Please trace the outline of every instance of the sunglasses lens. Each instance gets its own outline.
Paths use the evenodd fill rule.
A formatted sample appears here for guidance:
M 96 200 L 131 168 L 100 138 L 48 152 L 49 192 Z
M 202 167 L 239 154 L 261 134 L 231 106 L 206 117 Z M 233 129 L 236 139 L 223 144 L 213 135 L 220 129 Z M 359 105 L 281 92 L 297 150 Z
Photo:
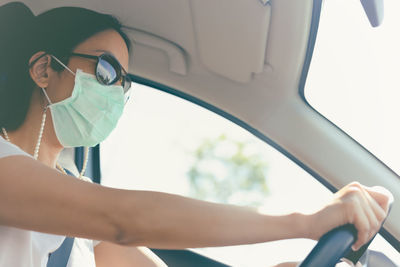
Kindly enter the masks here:
M 106 85 L 109 85 L 115 83 L 118 78 L 118 73 L 119 73 L 110 59 L 111 58 L 105 57 L 101 57 L 98 62 L 96 70 L 96 74 L 98 81 Z
M 131 78 L 127 75 L 122 75 L 121 71 L 121 67 L 117 60 L 111 55 L 104 54 L 99 57 L 98 63 L 96 69 L 96 75 L 99 82 L 105 85 L 111 85 L 121 80 L 121 85 L 123 88 L 125 96 L 125 102 L 129 99 L 131 83 Z

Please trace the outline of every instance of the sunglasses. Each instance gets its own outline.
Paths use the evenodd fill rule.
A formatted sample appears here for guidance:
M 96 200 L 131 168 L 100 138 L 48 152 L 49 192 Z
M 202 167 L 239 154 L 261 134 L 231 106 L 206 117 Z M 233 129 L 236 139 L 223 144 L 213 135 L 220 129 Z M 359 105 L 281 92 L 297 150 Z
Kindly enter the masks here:
M 112 85 L 119 82 L 123 88 L 125 96 L 130 90 L 131 86 L 131 80 L 128 74 L 118 61 L 114 56 L 108 53 L 104 53 L 98 56 L 73 52 L 68 55 L 71 56 L 75 56 L 90 59 L 96 60 L 95 73 L 96 78 L 100 84 L 107 85 Z M 33 61 L 29 66 L 31 67 L 41 58 L 47 54 L 45 53 Z M 67 68 L 61 61 L 52 55 L 51 55 L 55 60 L 63 66 Z
M 123 87 L 124 93 L 127 93 L 131 87 L 131 80 L 128 74 L 115 57 L 108 53 L 104 53 L 98 56 L 78 53 L 70 53 L 70 56 L 74 56 L 96 60 L 95 75 L 99 83 L 106 85 L 112 85 L 120 81 L 121 86 Z

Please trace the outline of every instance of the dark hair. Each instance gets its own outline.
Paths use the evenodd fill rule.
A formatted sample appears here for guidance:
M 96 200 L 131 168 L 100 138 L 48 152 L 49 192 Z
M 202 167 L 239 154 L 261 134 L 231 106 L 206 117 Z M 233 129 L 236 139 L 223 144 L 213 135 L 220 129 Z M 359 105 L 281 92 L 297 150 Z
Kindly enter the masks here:
M 81 43 L 95 34 L 108 29 L 112 29 L 118 32 L 124 40 L 129 52 L 130 48 L 130 42 L 128 37 L 121 29 L 122 25 L 114 16 L 97 12 L 83 8 L 75 7 L 62 7 L 52 9 L 35 16 L 25 4 L 18 2 L 11 2 L 0 7 L 0 126 L 10 131 L 18 129 L 24 121 L 30 104 L 32 93 L 36 86 L 29 74 L 28 61 L 34 53 L 44 51 L 55 56 L 68 65 L 68 55 Z M 57 71 L 64 70 L 61 66 L 52 61 L 51 68 Z

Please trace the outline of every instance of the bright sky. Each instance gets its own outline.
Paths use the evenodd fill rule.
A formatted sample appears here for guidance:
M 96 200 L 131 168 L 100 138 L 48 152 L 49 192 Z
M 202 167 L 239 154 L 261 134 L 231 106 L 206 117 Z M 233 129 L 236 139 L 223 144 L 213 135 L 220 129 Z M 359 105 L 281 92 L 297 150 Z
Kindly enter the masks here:
M 400 0 L 385 0 L 386 10 L 384 25 L 377 29 L 372 29 L 364 14 L 359 0 L 326 0 L 324 4 L 316 48 L 306 88 L 306 97 L 320 112 L 336 123 L 382 159 L 396 171 L 400 172 L 400 165 L 398 159 L 400 128 L 396 122 L 400 107 L 397 103 L 400 96 L 400 83 L 398 77 L 400 56 L 399 20 Z M 252 136 L 235 125 L 201 108 L 172 96 L 138 85 L 117 128 L 102 146 L 103 184 L 121 188 L 154 190 L 187 195 L 188 189 L 185 174 L 190 162 L 187 152 L 194 149 L 205 137 L 218 137 L 222 132 L 241 140 L 249 140 Z M 270 191 L 266 199 L 264 209 L 272 213 L 282 213 L 295 210 L 313 210 L 330 197 L 330 193 L 317 183 L 306 173 L 279 153 L 260 141 L 253 139 L 259 152 L 265 157 L 270 166 L 267 179 Z M 203 253 L 237 266 L 266 266 L 287 260 L 301 260 L 312 248 L 313 242 L 302 240 L 291 240 L 258 245 L 231 247 L 201 250 Z M 389 251 L 392 259 L 400 263 L 400 258 L 397 252 Z M 375 242 L 375 247 L 381 248 L 386 245 L 382 242 Z M 303 188 L 314 194 L 304 194 Z

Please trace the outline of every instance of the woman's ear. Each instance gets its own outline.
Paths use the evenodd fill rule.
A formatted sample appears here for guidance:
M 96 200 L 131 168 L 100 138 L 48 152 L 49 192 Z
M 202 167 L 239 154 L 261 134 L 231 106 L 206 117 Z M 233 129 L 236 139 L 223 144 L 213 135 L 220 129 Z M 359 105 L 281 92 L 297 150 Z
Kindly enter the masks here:
M 32 79 L 36 84 L 37 86 L 41 88 L 45 88 L 48 86 L 49 82 L 49 78 L 51 74 L 51 70 L 50 66 L 51 60 L 51 56 L 42 51 L 36 53 L 31 57 L 29 61 L 30 66 L 33 62 L 34 64 L 30 67 L 29 72 Z

